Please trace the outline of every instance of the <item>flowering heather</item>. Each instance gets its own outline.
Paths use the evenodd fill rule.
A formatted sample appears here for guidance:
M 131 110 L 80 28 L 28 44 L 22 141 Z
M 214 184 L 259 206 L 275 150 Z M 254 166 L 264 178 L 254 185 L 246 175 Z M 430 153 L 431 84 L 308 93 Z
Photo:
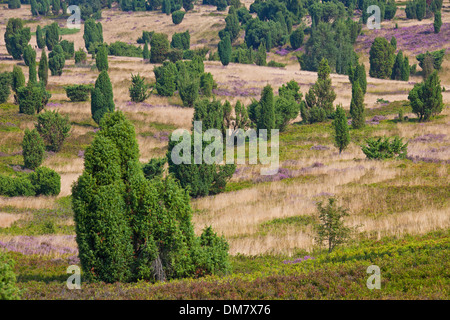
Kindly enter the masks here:
M 314 150 L 329 150 L 330 148 L 326 146 L 322 145 L 317 145 L 313 146 L 309 149 Z
M 421 157 L 417 155 L 415 156 L 409 156 L 409 154 L 406 158 L 410 160 L 414 163 L 421 162 L 431 163 L 435 163 L 450 164 L 450 160 L 445 160 L 437 158 L 427 157 Z
M 436 141 L 437 142 L 442 142 L 446 136 L 446 134 L 426 134 L 421 136 L 420 136 L 412 140 L 414 142 L 424 142 L 424 143 Z
M 78 157 L 83 158 L 84 158 L 85 152 L 84 150 L 80 150 L 79 152 L 78 150 Z
M 289 52 L 288 50 L 284 48 L 280 48 L 279 50 L 275 51 L 275 54 L 282 56 L 284 56 L 290 53 Z
M 49 107 L 58 107 L 62 105 L 58 103 L 56 103 L 51 102 L 46 105 Z
M 303 261 L 309 260 L 313 260 L 316 258 L 309 256 L 305 256 L 302 258 L 298 258 L 294 260 L 290 261 L 292 260 L 285 260 L 284 259 L 283 264 L 294 264 L 299 263 Z
M 435 51 L 444 48 L 450 36 L 450 23 L 443 23 L 443 24 L 439 33 L 435 35 L 433 24 L 420 25 L 416 25 L 395 29 L 388 29 L 384 28 L 371 30 L 368 34 L 362 34 L 358 36 L 356 43 L 357 51 L 362 51 L 366 53 L 369 53 L 371 45 L 376 37 L 385 37 L 389 42 L 393 35 L 397 40 L 397 50 L 406 50 L 411 52 L 416 55 L 427 51 Z
M 27 255 L 51 255 L 55 254 L 59 255 L 70 254 L 77 254 L 78 250 L 77 248 L 60 245 L 55 245 L 51 243 L 53 242 L 63 240 L 70 242 L 75 240 L 75 236 L 69 235 L 65 235 L 63 236 L 48 236 L 44 237 L 22 236 L 15 237 L 10 240 L 6 241 L 0 241 L 0 248 L 6 249 L 8 251 L 18 252 Z

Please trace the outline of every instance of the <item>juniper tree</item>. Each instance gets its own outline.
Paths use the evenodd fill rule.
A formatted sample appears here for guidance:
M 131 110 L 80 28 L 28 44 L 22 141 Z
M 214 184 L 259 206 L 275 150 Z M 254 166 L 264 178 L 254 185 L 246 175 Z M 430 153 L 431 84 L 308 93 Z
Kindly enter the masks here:
M 57 22 L 53 22 L 53 23 L 46 27 L 45 38 L 46 45 L 48 50 L 51 51 L 53 50 L 55 46 L 59 43 L 60 39 L 60 30 L 59 26 Z
M 17 96 L 19 88 L 25 86 L 26 80 L 25 82 L 25 77 L 22 70 L 19 66 L 15 65 L 14 65 L 12 73 L 11 86 L 12 89 L 14 93 L 14 99 L 17 104 L 18 100 L 18 96 Z
M 360 87 L 359 86 L 359 82 L 355 82 L 353 86 L 352 87 L 352 97 L 350 107 L 350 112 L 352 119 L 352 127 L 356 129 L 357 129 L 361 128 L 365 126 L 365 120 L 364 99 L 364 95 Z
M 155 33 L 152 37 L 150 47 L 151 45 L 150 54 L 150 62 L 153 63 L 162 63 L 166 58 L 169 51 L 169 43 L 168 38 L 166 34 L 159 33 Z
M 386 79 L 390 78 L 392 71 L 392 67 L 394 63 L 395 55 L 395 50 L 391 44 L 383 37 L 377 37 L 372 44 L 369 54 L 370 68 L 369 73 L 371 77 Z
M 197 99 L 199 94 L 200 80 L 194 73 L 194 75 L 187 72 L 183 72 L 178 75 L 177 86 L 180 97 L 183 101 L 183 105 L 187 107 L 192 107 Z
M 96 66 L 98 70 L 99 71 L 108 71 L 109 67 L 108 62 L 108 50 L 107 48 L 104 44 L 100 46 L 96 55 Z
M 431 116 L 438 114 L 442 112 L 444 104 L 443 105 L 442 89 L 437 71 L 435 70 L 423 83 L 415 84 L 413 89 L 409 93 L 408 98 L 411 104 L 412 110 L 419 117 L 419 121 L 425 121 L 429 120 Z
M 11 9 L 17 9 L 21 7 L 21 3 L 20 0 L 9 0 L 8 3 L 8 8 Z
M 104 115 L 109 112 L 113 112 L 115 108 L 113 97 L 113 91 L 111 82 L 108 73 L 104 69 L 99 75 L 95 83 L 94 88 L 91 92 L 91 112 L 93 120 L 98 124 L 99 124 Z
M 260 107 L 260 116 L 257 121 L 256 125 L 258 130 L 265 129 L 267 130 L 267 138 L 269 139 L 271 135 L 271 130 L 275 128 L 275 118 L 274 101 L 273 90 L 270 85 L 266 85 L 263 89 L 259 103 Z
M 332 124 L 334 131 L 334 141 L 335 145 L 339 150 L 340 155 L 344 149 L 345 150 L 349 144 L 350 140 L 349 129 L 346 114 L 341 104 L 336 107 L 335 117 Z
M 36 129 L 30 130 L 25 128 L 25 134 L 22 143 L 22 147 L 23 151 L 22 153 L 24 160 L 24 164 L 26 168 L 33 170 L 40 166 L 44 160 L 45 150 L 44 142 Z
M 304 32 L 302 27 L 300 27 L 290 33 L 290 42 L 292 49 L 296 50 L 296 49 L 300 48 L 300 47 L 303 43 L 304 36 Z
M 231 42 L 229 34 L 228 33 L 218 44 L 218 51 L 220 59 L 222 65 L 226 66 L 230 63 L 232 49 Z
M 265 42 L 262 42 L 259 47 L 256 55 L 255 60 L 256 65 L 260 66 L 264 66 L 267 64 L 266 61 L 266 49 Z
M 39 114 L 37 120 L 35 127 L 44 141 L 46 146 L 49 151 L 58 152 L 60 151 L 67 136 L 68 138 L 71 127 L 68 115 L 63 116 L 59 112 L 55 111 L 46 111 Z
M 84 31 L 83 38 L 85 43 L 85 47 L 88 51 L 89 52 L 90 51 L 90 47 L 92 44 L 99 43 L 103 43 L 103 30 L 102 25 L 100 22 L 96 23 L 94 19 L 90 18 L 85 21 L 84 26 Z
M 38 25 L 36 31 L 36 39 L 37 45 L 39 49 L 43 49 L 44 48 L 46 44 L 45 43 L 45 38 L 44 33 L 40 25 Z
M 0 74 L 0 103 L 5 103 L 8 99 L 10 95 L 11 91 L 10 89 L 11 87 L 11 73 L 7 72 L 3 72 L 1 73 Z
M 9 54 L 16 60 L 22 59 L 23 51 L 27 45 L 31 38 L 30 28 L 24 28 L 24 22 L 19 18 L 10 18 L 8 21 L 5 32 L 4 37 L 6 48 Z
M 145 60 L 149 60 L 150 56 L 150 54 L 148 46 L 148 42 L 145 42 L 143 52 L 143 59 Z
M 58 43 L 56 46 L 55 44 L 53 51 L 49 53 L 48 65 L 52 76 L 61 76 L 62 74 L 63 69 L 65 65 L 65 56 L 64 52 L 62 48 Z
M 131 85 L 129 88 L 130 97 L 132 101 L 137 102 L 142 102 L 146 100 L 151 94 L 149 91 L 150 85 L 145 83 L 145 79 L 138 74 L 136 75 L 131 74 Z
M 434 29 L 434 33 L 439 33 L 442 25 L 441 11 L 436 11 L 434 15 L 434 21 L 433 25 Z
M 32 45 L 27 45 L 24 49 L 23 56 L 24 62 L 26 66 L 30 66 L 31 63 L 36 62 L 36 51 L 30 46 Z
M 334 112 L 334 108 L 333 103 L 336 97 L 336 94 L 333 89 L 331 80 L 330 76 L 331 70 L 326 59 L 322 59 L 319 65 L 318 72 L 318 76 L 317 80 L 311 89 L 312 89 L 309 93 L 310 98 L 308 99 L 307 103 L 311 107 L 316 107 L 320 109 L 324 112 L 326 116 L 330 116 Z
M 31 62 L 29 66 L 29 78 L 28 83 L 36 83 L 37 81 L 36 60 L 35 62 L 35 60 Z
M 39 63 L 38 76 L 39 74 L 39 81 L 41 81 L 46 86 L 48 82 L 48 63 L 47 56 L 45 50 L 46 49 L 43 49 L 41 55 L 41 57 Z

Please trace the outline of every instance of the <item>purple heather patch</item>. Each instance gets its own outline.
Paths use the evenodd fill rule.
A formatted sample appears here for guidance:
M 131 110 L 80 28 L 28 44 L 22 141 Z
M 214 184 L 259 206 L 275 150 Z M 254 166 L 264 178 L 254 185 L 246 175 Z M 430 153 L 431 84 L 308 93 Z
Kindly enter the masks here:
M 316 258 L 309 256 L 305 256 L 302 258 L 298 258 L 294 260 L 285 260 L 284 259 L 283 264 L 294 264 L 302 262 L 308 260 L 313 260 Z
M 49 243 L 50 242 L 42 241 L 38 237 L 28 236 L 19 236 L 5 242 L 0 241 L 0 248 L 3 248 L 9 251 L 17 252 L 21 253 L 25 255 L 35 255 L 33 254 L 43 255 L 55 253 L 62 254 L 76 254 L 79 252 L 76 248 L 60 246 L 56 246 Z M 76 236 L 66 235 L 61 237 L 63 237 L 69 240 Z

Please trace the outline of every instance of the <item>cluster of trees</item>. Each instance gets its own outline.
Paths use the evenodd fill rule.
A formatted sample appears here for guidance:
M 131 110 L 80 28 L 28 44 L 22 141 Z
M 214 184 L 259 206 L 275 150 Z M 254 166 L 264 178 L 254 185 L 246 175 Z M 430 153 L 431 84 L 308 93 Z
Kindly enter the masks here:
M 410 1 L 407 1 L 405 11 L 407 19 L 416 19 L 420 21 L 426 18 L 430 18 L 434 13 L 438 12 L 440 13 L 442 6 L 443 0 L 429 0 L 431 1 L 423 0 L 414 0 Z
M 55 16 L 60 14 L 65 15 L 67 14 L 67 9 L 71 1 L 61 0 L 31 0 L 26 2 L 31 4 L 31 12 L 33 16 L 43 15 L 41 16 L 55 15 Z
M 192 60 L 172 62 L 165 61 L 162 66 L 153 68 L 156 80 L 155 88 L 158 94 L 162 96 L 173 96 L 173 95 L 177 89 L 184 106 L 192 107 L 200 94 L 208 97 L 212 96 L 212 91 L 215 86 L 214 80 L 212 74 L 204 72 L 204 64 L 202 58 L 196 55 Z
M 370 67 L 369 71 L 369 75 L 376 78 L 397 80 L 408 81 L 411 68 L 408 57 L 404 57 L 401 49 L 395 56 L 396 46 L 396 40 L 394 36 L 389 43 L 384 37 L 377 37 L 372 44 L 369 54 Z
M 153 281 L 187 277 L 195 277 L 229 271 L 230 266 L 228 259 L 228 245 L 224 238 L 217 236 L 210 227 L 205 228 L 199 238 L 195 236 L 191 220 L 192 214 L 189 195 L 170 175 L 164 179 L 157 177 L 150 180 L 146 178 L 139 160 L 139 149 L 133 125 L 118 111 L 106 115 L 101 122 L 102 130 L 97 133 L 92 144 L 87 149 L 85 155 L 85 167 L 83 173 L 73 187 L 72 200 L 80 261 L 84 275 L 88 280 L 102 281 L 110 283 L 142 280 Z

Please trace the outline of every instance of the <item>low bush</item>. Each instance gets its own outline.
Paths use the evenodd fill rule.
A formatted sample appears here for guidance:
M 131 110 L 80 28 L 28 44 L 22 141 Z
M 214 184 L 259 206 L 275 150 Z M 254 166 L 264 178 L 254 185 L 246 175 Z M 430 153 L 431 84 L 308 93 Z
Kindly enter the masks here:
M 59 194 L 61 189 L 61 178 L 59 174 L 55 171 L 51 169 L 44 167 L 39 167 L 28 177 L 35 190 L 37 195 L 55 196 Z
M 56 152 L 60 151 L 65 139 L 69 136 L 69 132 L 71 127 L 68 115 L 62 116 L 59 112 L 55 111 L 47 111 L 38 115 L 37 122 L 35 126 L 40 135 L 43 139 L 45 143 L 48 150 Z
M 93 87 L 92 85 L 72 85 L 68 86 L 65 86 L 64 88 L 66 92 L 67 97 L 73 102 L 84 101 L 88 101 L 89 99 L 90 94 Z
M 394 137 L 391 142 L 389 137 L 381 137 L 377 139 L 375 138 L 370 138 L 365 140 L 366 144 L 362 146 L 362 150 L 368 159 L 375 159 L 380 160 L 397 158 L 395 159 L 405 159 L 407 155 L 407 144 L 409 143 L 403 144 L 402 139 L 398 137 Z

